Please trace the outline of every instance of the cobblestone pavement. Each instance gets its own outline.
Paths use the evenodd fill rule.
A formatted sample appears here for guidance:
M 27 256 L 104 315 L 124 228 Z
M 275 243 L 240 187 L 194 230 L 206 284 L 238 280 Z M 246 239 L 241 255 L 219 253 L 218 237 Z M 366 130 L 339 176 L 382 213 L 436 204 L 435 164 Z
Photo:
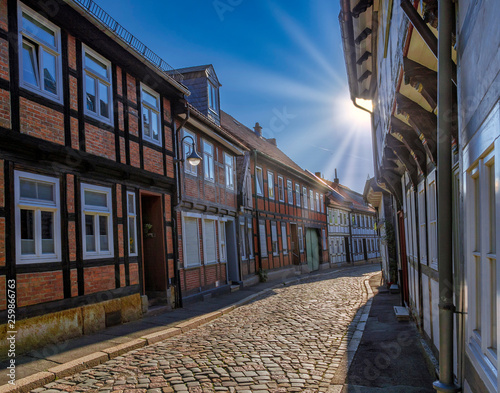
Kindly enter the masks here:
M 216 320 L 168 340 L 132 351 L 96 367 L 54 382 L 32 391 L 38 393 L 78 392 L 123 393 L 138 393 L 187 392 L 193 393 L 216 392 L 328 392 L 330 383 L 347 347 L 348 341 L 359 318 L 358 309 L 368 300 L 364 280 L 378 269 L 377 265 L 366 265 L 339 271 L 333 274 L 311 277 L 299 284 L 281 287 L 261 296 L 251 303 L 238 308 Z

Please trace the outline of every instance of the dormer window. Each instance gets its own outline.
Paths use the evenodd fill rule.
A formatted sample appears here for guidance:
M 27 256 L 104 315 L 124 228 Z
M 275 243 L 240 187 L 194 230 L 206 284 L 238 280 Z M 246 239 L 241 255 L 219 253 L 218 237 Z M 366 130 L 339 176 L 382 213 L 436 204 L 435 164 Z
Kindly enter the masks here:
M 209 109 L 213 112 L 218 115 L 219 113 L 219 105 L 218 88 L 210 82 L 208 82 L 208 87 L 209 105 Z

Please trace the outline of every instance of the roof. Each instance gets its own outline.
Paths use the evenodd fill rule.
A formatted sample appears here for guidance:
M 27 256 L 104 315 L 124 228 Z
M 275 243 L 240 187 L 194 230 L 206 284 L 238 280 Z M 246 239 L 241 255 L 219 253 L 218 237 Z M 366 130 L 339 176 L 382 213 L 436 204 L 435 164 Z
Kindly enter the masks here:
M 308 178 L 312 181 L 327 187 L 327 185 L 322 183 L 313 175 L 303 169 L 298 165 L 275 145 L 263 137 L 259 137 L 253 130 L 247 127 L 225 112 L 221 110 L 221 126 L 238 139 L 251 150 L 255 150 L 264 155 L 278 162 L 282 165 L 287 167 L 302 176 Z
M 200 72 L 206 72 L 208 77 L 209 76 L 212 81 L 212 82 L 216 82 L 221 86 L 214 68 L 212 64 L 205 64 L 207 65 L 203 65 L 193 66 L 177 69 L 175 71 L 181 74 L 186 79 L 188 79 L 185 74 Z
M 331 186 L 335 191 L 342 195 L 347 203 L 352 203 L 352 208 L 354 209 L 363 211 L 374 214 L 375 213 L 375 209 L 369 205 L 365 203 L 363 195 L 357 192 L 352 190 L 346 186 L 327 180 L 324 181 Z

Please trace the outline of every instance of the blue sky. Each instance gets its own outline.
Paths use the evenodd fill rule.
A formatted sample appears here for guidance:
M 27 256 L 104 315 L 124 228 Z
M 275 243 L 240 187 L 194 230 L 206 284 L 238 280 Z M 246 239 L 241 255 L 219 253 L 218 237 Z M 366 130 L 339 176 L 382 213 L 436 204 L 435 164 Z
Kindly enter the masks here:
M 213 64 L 222 86 L 220 90 L 221 108 L 252 129 L 256 121 L 263 127 L 264 136 L 277 139 L 278 147 L 303 168 L 322 172 L 325 178 L 333 179 L 336 167 L 341 183 L 361 193 L 368 175 L 373 175 L 373 166 L 369 115 L 353 106 L 349 97 L 338 18 L 340 0 L 286 0 L 278 1 L 256 0 L 186 0 L 182 1 L 164 0 L 95 0 L 102 8 L 173 67 L 178 68 L 204 64 Z

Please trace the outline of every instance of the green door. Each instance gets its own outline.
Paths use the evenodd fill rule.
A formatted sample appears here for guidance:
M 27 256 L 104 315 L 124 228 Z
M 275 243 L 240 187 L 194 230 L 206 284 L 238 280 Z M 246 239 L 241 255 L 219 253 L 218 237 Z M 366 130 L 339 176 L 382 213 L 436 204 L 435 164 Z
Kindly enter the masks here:
M 318 270 L 319 268 L 319 247 L 317 231 L 314 229 L 306 229 L 306 238 L 307 260 L 308 266 L 311 271 Z

